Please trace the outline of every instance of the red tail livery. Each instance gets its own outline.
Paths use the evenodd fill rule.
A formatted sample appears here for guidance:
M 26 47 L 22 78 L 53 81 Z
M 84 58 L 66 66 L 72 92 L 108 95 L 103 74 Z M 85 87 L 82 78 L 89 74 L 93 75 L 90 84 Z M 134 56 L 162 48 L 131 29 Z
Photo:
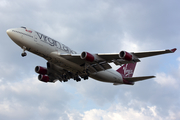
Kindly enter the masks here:
M 119 72 L 122 76 L 123 78 L 127 78 L 132 77 L 135 69 L 136 63 L 128 63 L 130 64 L 125 64 L 118 69 L 117 72 Z

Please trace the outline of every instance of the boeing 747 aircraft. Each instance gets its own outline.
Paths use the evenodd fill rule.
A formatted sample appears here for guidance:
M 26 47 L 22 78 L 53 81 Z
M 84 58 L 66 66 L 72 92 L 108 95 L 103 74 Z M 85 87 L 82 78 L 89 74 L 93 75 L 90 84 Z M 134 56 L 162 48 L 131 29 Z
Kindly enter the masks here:
M 66 82 L 71 78 L 77 81 L 81 81 L 81 78 L 85 80 L 90 77 L 99 81 L 113 83 L 114 85 L 125 84 L 130 85 L 134 85 L 134 82 L 145 80 L 156 76 L 151 76 L 133 77 L 134 70 L 137 62 L 140 62 L 140 58 L 148 57 L 163 54 L 170 53 L 174 53 L 176 50 L 176 48 L 172 49 L 162 50 L 158 51 L 140 52 L 132 52 L 122 51 L 119 53 L 106 53 L 100 54 L 102 53 L 93 54 L 84 51 L 80 55 L 65 45 L 45 35 L 33 30 L 26 27 L 22 27 L 18 28 L 8 29 L 7 32 L 8 36 L 19 46 L 23 49 L 22 55 L 23 57 L 27 55 L 26 51 L 31 52 L 47 60 L 47 67 L 36 66 L 35 71 L 39 74 L 38 79 L 43 82 L 56 82 L 57 80 L 61 81 Z M 121 67 L 117 70 L 112 69 L 109 63 L 113 63 L 116 65 L 121 65 Z

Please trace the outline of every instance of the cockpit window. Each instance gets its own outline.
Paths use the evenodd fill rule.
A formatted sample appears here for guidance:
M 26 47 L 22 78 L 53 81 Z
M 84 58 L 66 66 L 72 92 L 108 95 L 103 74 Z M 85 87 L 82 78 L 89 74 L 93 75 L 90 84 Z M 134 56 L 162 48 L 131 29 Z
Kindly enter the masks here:
M 26 27 L 22 27 L 24 26 L 20 27 L 26 29 Z

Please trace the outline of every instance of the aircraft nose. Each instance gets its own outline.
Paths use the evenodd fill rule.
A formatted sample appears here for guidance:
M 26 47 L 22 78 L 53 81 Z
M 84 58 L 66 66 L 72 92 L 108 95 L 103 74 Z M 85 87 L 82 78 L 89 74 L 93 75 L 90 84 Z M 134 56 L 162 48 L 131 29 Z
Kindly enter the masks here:
M 6 32 L 9 37 L 14 41 L 17 39 L 17 35 L 12 31 L 14 29 L 8 29 Z
M 9 29 L 5 32 L 7 33 L 9 37 L 12 35 L 12 29 Z
M 11 39 L 12 40 L 15 42 L 17 42 L 21 40 L 21 36 L 23 36 L 14 32 L 14 29 L 8 29 L 6 32 L 7 34 Z

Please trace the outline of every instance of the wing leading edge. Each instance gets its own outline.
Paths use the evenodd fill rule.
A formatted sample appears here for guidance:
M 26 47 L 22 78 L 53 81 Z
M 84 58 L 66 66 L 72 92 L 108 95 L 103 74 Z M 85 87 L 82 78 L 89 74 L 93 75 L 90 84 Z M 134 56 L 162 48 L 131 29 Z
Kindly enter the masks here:
M 139 58 L 149 57 L 163 54 L 169 53 L 173 53 L 178 49 L 175 48 L 170 50 L 169 49 L 160 51 L 155 51 L 147 52 L 143 52 L 131 53 L 133 54 Z
M 106 63 L 106 65 L 105 69 L 100 69 L 103 70 L 110 69 L 111 67 L 107 64 L 112 62 L 116 64 L 116 65 L 120 65 L 130 63 L 140 62 L 139 58 L 149 57 L 158 55 L 170 53 L 173 53 L 178 49 L 174 48 L 175 49 L 170 49 L 155 51 L 139 52 L 129 52 L 129 53 L 125 51 L 121 51 L 120 53 L 105 53 L 91 54 L 92 57 L 96 58 L 98 58 L 93 61 L 89 61 L 85 58 L 86 59 L 82 59 L 81 54 L 58 54 L 62 57 L 66 59 L 79 65 L 87 64 L 91 66 L 96 65 L 94 66 L 99 66 L 98 62 L 99 63 Z M 99 71 L 98 69 L 97 71 Z M 124 54 L 121 54 L 122 53 Z

